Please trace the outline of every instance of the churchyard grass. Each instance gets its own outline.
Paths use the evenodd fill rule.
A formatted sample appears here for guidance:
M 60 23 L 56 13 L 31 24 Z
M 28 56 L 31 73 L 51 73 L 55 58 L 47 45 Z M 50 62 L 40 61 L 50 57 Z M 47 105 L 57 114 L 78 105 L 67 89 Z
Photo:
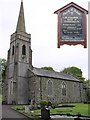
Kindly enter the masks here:
M 88 105 L 89 104 L 78 103 L 76 104 L 71 104 L 75 106 L 76 107 L 70 107 L 66 108 L 68 107 L 62 108 L 60 108 L 50 109 L 50 114 L 54 114 L 52 115 L 57 114 L 68 114 L 75 115 L 79 113 L 84 116 L 90 116 L 90 114 L 88 108 L 90 104 Z M 22 108 L 26 107 L 24 106 L 13 106 L 13 108 L 19 112 L 24 113 L 24 110 Z M 41 110 L 39 109 L 37 110 L 30 110 L 30 112 L 29 113 L 33 115 L 40 115 L 41 114 Z M 16 108 L 21 108 L 19 110 Z
M 65 108 L 61 108 L 51 109 L 50 112 L 52 114 L 69 114 L 67 113 L 74 115 L 78 114 L 79 113 L 84 116 L 88 116 L 88 104 L 76 103 L 78 104 L 72 104 L 76 106 L 74 107 Z M 90 114 L 89 113 L 89 115 L 90 115 Z

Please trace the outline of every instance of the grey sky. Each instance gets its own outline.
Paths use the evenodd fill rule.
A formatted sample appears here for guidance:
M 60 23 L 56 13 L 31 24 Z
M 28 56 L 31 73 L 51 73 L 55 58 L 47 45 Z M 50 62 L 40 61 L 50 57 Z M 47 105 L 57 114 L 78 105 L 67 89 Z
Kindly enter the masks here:
M 88 1 L 90 0 L 73 0 L 75 1 L 67 0 L 23 0 L 24 4 L 25 17 L 26 27 L 26 31 L 29 33 L 31 33 L 31 45 L 33 52 L 33 66 L 38 67 L 47 66 L 51 66 L 57 71 L 59 71 L 66 67 L 73 66 L 79 67 L 83 72 L 83 76 L 87 78 L 88 78 L 88 49 L 83 47 L 82 45 L 72 46 L 64 45 L 60 47 L 62 48 L 57 48 L 57 15 L 53 13 L 58 9 L 71 2 L 74 2 L 79 5 L 85 8 L 86 9 L 88 9 Z M 0 58 L 7 58 L 7 52 L 10 46 L 10 35 L 15 32 L 17 22 L 20 6 L 20 4 L 21 0 L 0 0 Z

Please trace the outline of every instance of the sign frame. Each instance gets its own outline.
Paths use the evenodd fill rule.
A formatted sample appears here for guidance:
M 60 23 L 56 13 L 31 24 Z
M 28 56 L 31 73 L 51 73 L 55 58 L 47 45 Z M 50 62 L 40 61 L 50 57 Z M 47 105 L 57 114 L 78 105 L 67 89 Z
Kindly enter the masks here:
M 76 45 L 80 44 L 84 46 L 84 48 L 87 48 L 87 16 L 86 16 L 88 13 L 88 11 L 83 8 L 82 7 L 78 5 L 73 2 L 70 3 L 63 7 L 54 12 L 54 14 L 57 14 L 58 15 L 58 19 L 57 32 L 57 40 L 58 38 L 57 44 L 58 42 L 57 47 L 60 48 L 60 46 L 65 44 L 70 45 Z M 67 9 L 71 7 L 73 7 L 77 9 L 82 12 L 83 12 L 83 24 L 84 22 L 83 27 L 83 38 L 85 39 L 79 40 L 62 40 L 61 37 L 61 25 L 60 27 L 61 23 L 61 13 Z

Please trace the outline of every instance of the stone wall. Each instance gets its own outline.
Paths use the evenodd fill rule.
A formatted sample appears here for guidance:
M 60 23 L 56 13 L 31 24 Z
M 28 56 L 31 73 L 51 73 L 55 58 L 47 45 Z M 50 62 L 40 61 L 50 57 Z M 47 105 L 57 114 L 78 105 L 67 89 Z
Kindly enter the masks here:
M 28 96 L 29 92 L 29 88 L 28 85 L 29 87 L 28 80 L 28 79 L 24 77 L 18 77 L 17 86 L 17 91 L 16 89 L 17 94 L 16 92 L 17 96 L 17 104 L 28 104 L 28 98 L 29 94 Z
M 30 83 L 29 86 L 31 88 L 30 90 L 31 96 L 34 92 L 34 97 L 36 101 L 37 102 L 42 99 L 43 100 L 49 100 L 54 103 L 64 103 L 77 102 L 81 102 L 82 100 L 81 101 L 80 88 L 80 83 L 75 81 L 70 81 L 52 78 L 44 77 L 36 76 L 32 78 Z M 49 80 L 52 81 L 52 87 L 53 85 L 52 91 L 52 95 L 48 95 L 48 82 Z M 63 96 L 62 94 L 62 90 L 61 85 L 63 82 L 66 84 L 66 96 Z

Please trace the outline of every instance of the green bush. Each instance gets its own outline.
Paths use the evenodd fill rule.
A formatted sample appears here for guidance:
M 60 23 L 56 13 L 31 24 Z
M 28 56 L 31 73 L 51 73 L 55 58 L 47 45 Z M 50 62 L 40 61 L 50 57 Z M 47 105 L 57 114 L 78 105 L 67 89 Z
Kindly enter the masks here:
M 46 100 L 41 100 L 40 102 L 41 108 L 43 108 L 48 105 L 48 101 Z

